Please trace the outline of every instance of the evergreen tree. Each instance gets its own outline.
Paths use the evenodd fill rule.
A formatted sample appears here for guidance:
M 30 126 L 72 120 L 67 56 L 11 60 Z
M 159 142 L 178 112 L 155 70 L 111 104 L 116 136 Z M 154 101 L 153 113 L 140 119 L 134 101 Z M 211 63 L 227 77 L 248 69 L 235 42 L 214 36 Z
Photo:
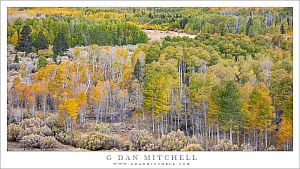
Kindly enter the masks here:
M 134 78 L 139 80 L 140 82 L 143 81 L 142 68 L 141 63 L 139 59 L 140 58 L 138 58 L 135 65 L 133 75 Z
M 14 59 L 14 63 L 19 63 L 19 59 L 18 55 L 15 55 Z
M 160 44 L 154 43 L 156 44 L 152 44 L 148 49 L 146 54 L 145 63 L 148 64 L 154 62 L 152 61 L 157 61 L 160 55 Z
M 26 25 L 24 26 L 23 26 L 22 30 L 21 30 L 19 39 L 17 44 L 16 49 L 23 52 L 30 53 L 32 50 L 32 40 L 31 35 L 30 35 L 32 31 L 30 27 Z
M 285 34 L 285 32 L 284 25 L 282 23 L 280 27 L 280 32 L 281 34 Z
M 184 17 L 186 18 L 181 19 L 179 23 L 180 24 L 180 28 L 183 29 L 184 29 L 185 25 L 188 23 L 188 18 Z
M 47 39 L 44 35 L 42 31 L 41 30 L 38 34 L 38 35 L 34 44 L 34 46 L 37 50 L 44 49 L 48 48 L 48 44 Z
M 250 28 L 252 25 L 253 24 L 252 17 L 248 20 L 246 27 L 245 34 L 248 36 L 250 32 Z
M 57 54 L 53 54 L 53 58 L 52 56 L 54 62 L 57 63 Z
M 58 33 L 54 40 L 53 46 L 53 50 L 54 54 L 58 54 L 68 49 L 69 47 L 68 43 L 67 38 L 64 32 L 61 31 L 59 32 Z
M 40 57 L 39 57 L 37 65 L 37 69 L 39 69 L 46 66 L 48 63 L 47 59 L 43 56 L 42 56 Z
M 241 113 L 241 97 L 239 92 L 238 87 L 235 82 L 231 81 L 226 83 L 224 88 L 221 88 L 218 93 L 217 100 L 220 112 L 220 115 L 219 115 L 221 123 L 223 123 L 224 127 L 227 128 L 229 127 L 230 131 L 230 140 L 232 143 L 232 130 L 233 128 L 239 121 Z

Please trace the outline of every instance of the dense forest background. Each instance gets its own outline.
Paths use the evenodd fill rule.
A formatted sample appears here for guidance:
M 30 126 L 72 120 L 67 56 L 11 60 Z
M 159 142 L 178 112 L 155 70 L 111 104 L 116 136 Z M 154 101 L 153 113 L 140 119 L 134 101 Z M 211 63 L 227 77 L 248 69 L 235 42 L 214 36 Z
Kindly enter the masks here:
M 7 33 L 8 49 L 8 150 L 23 149 L 95 150 L 156 151 L 162 150 L 171 151 L 242 151 L 293 150 L 293 23 L 292 8 L 9 8 Z M 164 35 L 156 40 L 150 39 L 157 33 Z

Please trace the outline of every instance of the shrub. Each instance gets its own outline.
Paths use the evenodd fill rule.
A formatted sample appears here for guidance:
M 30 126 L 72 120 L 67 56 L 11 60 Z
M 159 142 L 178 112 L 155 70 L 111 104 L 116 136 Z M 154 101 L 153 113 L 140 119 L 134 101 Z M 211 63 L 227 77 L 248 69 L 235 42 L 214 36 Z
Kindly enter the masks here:
M 41 136 L 35 134 L 31 134 L 27 136 L 25 136 L 23 137 L 21 141 L 20 141 L 22 145 L 25 149 L 40 148 L 40 146 L 42 138 Z
M 134 150 L 133 146 L 131 142 L 126 140 L 127 141 L 123 142 L 123 144 L 121 148 L 123 151 L 127 151 Z
M 64 144 L 71 145 L 72 141 L 72 137 L 71 132 L 72 131 L 68 130 L 65 132 L 62 131 L 55 135 L 55 138 L 60 142 Z
M 65 131 L 60 131 L 55 134 L 55 136 L 56 140 L 62 143 L 63 144 L 67 145 L 71 145 L 75 147 L 79 147 L 79 143 L 81 140 L 80 136 L 78 131 L 73 131 L 73 135 L 69 129 L 68 129 L 64 132 Z
M 159 150 L 161 146 L 159 142 L 160 141 L 155 141 L 155 139 L 151 136 L 150 132 L 149 134 L 146 130 L 140 130 L 132 129 L 129 133 L 129 139 L 132 144 L 133 144 L 131 147 L 132 150 L 143 151 L 148 151 Z
M 162 139 L 162 146 L 163 150 L 170 151 L 178 151 L 184 148 L 187 144 L 187 142 L 188 142 L 186 137 L 182 131 L 178 130 L 179 131 L 172 131 L 172 132 L 168 134 L 163 136 Z
M 99 124 L 94 124 L 90 127 L 90 131 L 93 132 L 97 132 L 107 134 L 111 133 L 111 128 L 109 124 L 105 123 L 101 123 Z
M 40 135 L 43 136 L 53 136 L 53 133 L 49 127 L 45 125 L 46 126 L 41 127 L 40 130 Z
M 199 143 L 197 138 L 194 134 L 192 137 L 187 137 L 188 143 L 189 144 L 195 144 Z
M 45 121 L 47 126 L 50 128 L 51 128 L 51 130 L 54 128 L 58 128 L 58 126 L 59 128 L 58 123 L 56 119 L 58 118 L 54 115 L 49 115 L 46 119 Z
M 92 132 L 94 133 L 90 133 L 82 135 L 79 145 L 79 147 L 90 150 L 94 151 L 101 150 L 109 150 L 112 148 L 113 148 L 112 142 L 112 138 L 109 136 L 105 134 L 97 132 Z
M 48 58 L 54 57 L 53 56 L 53 51 L 51 45 L 48 49 L 40 50 L 38 50 L 38 55 L 41 56 Z
M 182 149 L 180 150 L 183 151 L 203 151 L 204 150 L 201 144 L 190 144 L 188 145 Z
M 33 126 L 34 127 L 26 127 L 26 128 L 22 130 L 22 136 L 27 136 L 28 135 L 35 134 L 39 135 L 41 131 L 41 128 Z
M 22 114 L 22 110 L 18 110 L 14 109 L 15 110 L 8 110 L 7 115 L 7 123 L 10 124 L 12 123 L 19 124 L 22 119 L 23 117 L 24 119 L 24 115 Z
M 242 144 L 241 146 L 241 150 L 244 151 L 254 151 L 254 147 L 251 146 L 251 144 Z
M 121 149 L 122 148 L 124 144 L 118 137 L 119 136 L 111 135 L 110 135 L 109 139 L 111 143 L 111 146 L 117 149 Z
M 41 119 L 37 118 L 29 118 L 31 119 L 26 119 L 21 122 L 20 125 L 25 131 L 26 128 L 35 127 L 39 128 L 45 125 L 45 121 L 44 123 Z
M 9 124 L 7 130 L 7 137 L 8 141 L 17 141 L 21 139 L 22 138 L 22 134 L 21 129 L 18 125 L 14 124 Z
M 265 150 L 267 151 L 275 151 L 275 147 L 272 145 Z
M 48 136 L 46 137 L 42 137 L 40 144 L 40 148 L 43 150 L 47 150 L 52 149 L 57 145 L 57 140 L 52 136 Z
M 120 151 L 116 148 L 112 148 L 111 151 Z
M 222 139 L 219 144 L 213 146 L 212 149 L 214 151 L 238 151 L 238 149 L 239 149 L 237 145 L 233 145 L 230 141 L 226 139 Z

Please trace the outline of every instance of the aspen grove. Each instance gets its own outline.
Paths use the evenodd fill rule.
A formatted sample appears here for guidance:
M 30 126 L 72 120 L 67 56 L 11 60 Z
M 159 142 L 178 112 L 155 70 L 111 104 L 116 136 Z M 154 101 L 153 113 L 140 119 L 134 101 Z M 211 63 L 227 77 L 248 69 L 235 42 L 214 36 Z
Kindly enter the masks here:
M 64 145 L 70 146 L 69 151 L 77 148 L 81 150 L 149 151 L 250 151 L 293 150 L 293 25 L 292 8 L 8 8 L 8 96 L 7 100 L 8 112 L 8 143 L 14 142 L 24 150 L 31 149 L 51 150 L 64 149 Z M 158 41 L 152 41 L 145 30 L 167 34 Z M 195 37 L 178 36 L 173 32 L 188 34 Z M 18 148 L 9 146 L 10 151 Z

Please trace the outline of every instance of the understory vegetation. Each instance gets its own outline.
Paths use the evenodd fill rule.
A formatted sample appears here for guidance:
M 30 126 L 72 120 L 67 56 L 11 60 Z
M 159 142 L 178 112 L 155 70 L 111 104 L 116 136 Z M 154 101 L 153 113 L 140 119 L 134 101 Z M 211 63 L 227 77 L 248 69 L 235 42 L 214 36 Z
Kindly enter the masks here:
M 293 44 L 292 34 L 293 20 L 291 8 L 41 8 L 10 8 L 8 30 L 8 130 L 7 134 L 9 142 L 19 143 L 24 150 L 57 150 L 62 145 L 69 145 L 80 150 L 141 151 L 256 151 L 293 150 Z M 159 41 L 149 42 L 146 34 L 142 29 L 155 29 L 163 32 L 174 31 L 195 34 L 195 38 L 168 36 Z

